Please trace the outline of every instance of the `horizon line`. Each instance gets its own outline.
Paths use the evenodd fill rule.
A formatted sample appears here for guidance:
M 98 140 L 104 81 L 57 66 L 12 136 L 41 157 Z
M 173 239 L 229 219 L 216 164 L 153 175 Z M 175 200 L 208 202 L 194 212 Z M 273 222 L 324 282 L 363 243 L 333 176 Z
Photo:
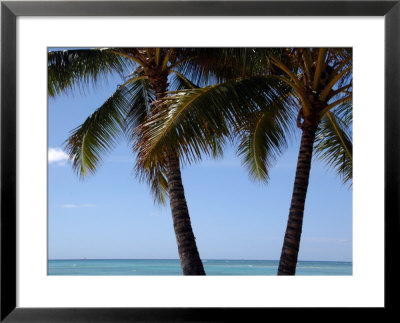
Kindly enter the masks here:
M 64 260 L 70 261 L 68 260 L 74 261 L 78 260 L 79 261 L 86 260 L 84 261 L 91 260 L 175 260 L 179 261 L 181 259 L 177 258 L 59 258 L 57 259 L 46 259 L 49 261 L 66 261 Z M 211 260 L 238 261 L 279 261 L 279 259 L 274 259 L 276 260 L 270 259 L 221 259 L 209 258 L 200 259 L 203 261 L 206 260 L 208 261 Z M 298 260 L 298 262 L 340 262 L 351 263 L 354 261 L 350 260 Z

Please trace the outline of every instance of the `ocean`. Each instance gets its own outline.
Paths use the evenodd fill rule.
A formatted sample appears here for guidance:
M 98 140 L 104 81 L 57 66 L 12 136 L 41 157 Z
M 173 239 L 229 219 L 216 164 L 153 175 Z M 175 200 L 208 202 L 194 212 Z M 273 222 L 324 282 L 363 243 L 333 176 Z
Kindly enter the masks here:
M 134 259 L 114 260 L 95 260 L 89 259 L 87 260 L 48 260 L 48 275 L 86 275 L 95 276 L 108 275 L 112 276 L 129 275 L 168 276 L 173 276 L 182 275 L 182 273 L 179 260 L 157 260 L 153 259 L 149 260 Z M 207 275 L 219 275 L 224 276 L 241 275 L 257 276 L 264 275 L 276 275 L 279 261 L 275 260 L 203 260 L 204 268 Z M 314 261 L 299 261 L 296 270 L 296 275 L 319 276 L 335 276 L 352 275 L 352 262 Z

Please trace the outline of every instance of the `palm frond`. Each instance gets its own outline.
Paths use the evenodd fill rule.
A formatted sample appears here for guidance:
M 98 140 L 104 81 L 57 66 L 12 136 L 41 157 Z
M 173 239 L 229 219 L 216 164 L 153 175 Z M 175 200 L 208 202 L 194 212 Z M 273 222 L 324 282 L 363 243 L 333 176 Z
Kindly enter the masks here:
M 157 163 L 152 163 L 146 168 L 136 168 L 136 174 L 141 182 L 146 182 L 150 186 L 150 190 L 154 200 L 154 202 L 164 206 L 168 197 L 168 186 L 166 164 L 165 162 L 155 162 Z
M 89 116 L 83 124 L 73 130 L 70 137 L 65 141 L 66 149 L 73 163 L 73 167 L 78 174 L 82 177 L 95 172 L 98 165 L 105 153 L 110 151 L 115 145 L 125 128 L 125 119 L 129 111 L 129 102 L 124 94 L 123 89 L 119 89 L 100 107 L 94 113 Z
M 277 159 L 287 147 L 287 139 L 293 135 L 296 116 L 297 112 L 293 104 L 283 104 L 279 102 L 271 104 L 266 108 L 256 114 L 248 120 L 248 124 L 242 130 L 239 134 L 238 156 L 242 158 L 242 164 L 248 169 L 250 176 L 253 180 L 260 180 L 266 182 L 269 180 L 269 171 Z
M 275 101 L 283 94 L 279 93 L 282 83 L 274 77 L 253 77 L 251 78 L 242 78 L 203 88 L 190 89 L 171 93 L 171 96 L 164 99 L 163 108 L 139 129 L 140 135 L 139 159 L 141 163 L 146 164 L 155 159 L 167 151 L 173 151 L 183 158 L 188 163 L 201 159 L 202 154 L 213 155 L 215 147 L 223 146 L 225 140 L 230 134 L 233 127 L 238 128 L 245 124 L 249 117 L 263 106 Z
M 353 159 L 352 152 L 352 133 L 351 129 L 352 115 L 352 106 L 351 102 L 347 102 L 331 112 L 327 112 L 324 116 L 317 131 L 314 147 L 315 157 L 325 162 L 326 165 L 336 170 L 337 174 L 341 177 L 344 183 L 349 182 L 352 178 L 352 163 Z
M 121 74 L 134 66 L 134 63 L 130 60 L 114 53 L 109 49 L 76 49 L 72 50 L 68 50 L 49 52 L 48 55 L 48 94 L 53 97 L 67 90 L 71 90 L 73 86 L 86 87 L 93 82 L 97 82 L 110 74 L 116 72 Z
M 133 145 L 133 149 L 135 149 L 135 145 L 138 141 L 136 129 L 147 120 L 147 118 L 151 113 L 151 104 L 156 99 L 155 94 L 148 79 L 142 79 L 133 83 L 125 92 L 124 96 L 128 98 L 129 111 L 125 120 L 125 131 L 127 138 Z M 166 172 L 165 163 L 153 163 L 144 168 L 136 168 L 135 171 L 141 182 L 146 182 L 149 186 L 155 203 L 158 203 L 164 205 L 168 196 Z
M 200 86 L 198 86 L 192 82 L 179 72 L 174 70 L 171 70 L 171 73 L 173 73 L 172 79 L 170 83 L 170 89 L 173 91 L 177 91 L 185 89 L 197 88 Z
M 266 55 L 266 48 L 187 48 L 177 51 L 182 56 L 191 58 L 186 60 L 184 59 L 178 64 L 174 68 L 191 81 L 201 87 L 205 87 L 211 85 L 240 77 L 260 76 L 266 74 L 270 68 Z
M 151 104 L 155 99 L 155 94 L 148 79 L 139 79 L 134 82 L 130 83 L 123 91 L 123 95 L 126 99 L 129 106 L 129 111 L 126 117 L 125 123 L 126 129 L 127 139 L 135 143 L 137 139 L 135 132 L 138 127 L 146 121 L 149 114 L 151 110 Z
M 346 126 L 347 130 L 351 137 L 351 129 L 353 118 L 352 100 L 345 102 L 334 109 L 334 113 L 337 118 Z

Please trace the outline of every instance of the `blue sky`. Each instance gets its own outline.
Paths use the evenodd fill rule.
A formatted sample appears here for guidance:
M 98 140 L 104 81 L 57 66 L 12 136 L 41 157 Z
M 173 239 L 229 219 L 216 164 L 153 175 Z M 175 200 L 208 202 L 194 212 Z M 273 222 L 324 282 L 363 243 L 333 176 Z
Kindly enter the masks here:
M 138 182 L 133 170 L 134 158 L 128 143 L 122 140 L 112 153 L 105 157 L 96 174 L 84 180 L 78 178 L 62 150 L 64 141 L 68 138 L 70 131 L 79 125 L 114 92 L 121 80 L 117 75 L 104 84 L 83 94 L 78 90 L 48 100 L 48 138 L 49 156 L 48 179 L 48 253 L 49 259 L 143 259 L 179 259 L 168 202 L 165 206 L 155 205 L 147 184 Z M 234 147 L 227 147 L 224 158 L 217 160 L 207 160 L 183 169 L 182 173 L 184 186 L 193 228 L 201 258 L 206 259 L 279 259 L 286 225 L 294 179 L 299 141 L 299 135 L 272 170 L 270 181 L 267 185 L 251 181 L 246 170 L 235 155 Z M 309 189 L 306 203 L 299 260 L 352 261 L 352 190 L 347 185 L 343 185 L 333 170 L 328 170 L 321 162 L 313 160 Z

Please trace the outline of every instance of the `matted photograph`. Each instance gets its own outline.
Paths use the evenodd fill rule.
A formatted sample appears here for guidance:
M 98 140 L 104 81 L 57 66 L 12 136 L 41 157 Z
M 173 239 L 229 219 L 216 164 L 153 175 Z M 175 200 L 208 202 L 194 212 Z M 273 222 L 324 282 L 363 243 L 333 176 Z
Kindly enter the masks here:
M 47 274 L 51 276 L 180 276 L 184 275 L 231 276 L 269 276 L 280 275 L 319 276 L 351 276 L 353 272 L 353 216 L 352 211 L 353 145 L 352 130 L 353 49 L 345 47 L 226 47 L 172 48 L 103 47 L 48 47 L 48 112 L 48 261 Z

